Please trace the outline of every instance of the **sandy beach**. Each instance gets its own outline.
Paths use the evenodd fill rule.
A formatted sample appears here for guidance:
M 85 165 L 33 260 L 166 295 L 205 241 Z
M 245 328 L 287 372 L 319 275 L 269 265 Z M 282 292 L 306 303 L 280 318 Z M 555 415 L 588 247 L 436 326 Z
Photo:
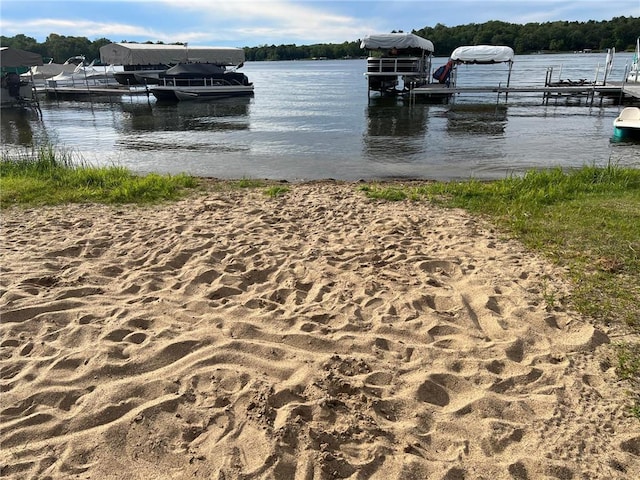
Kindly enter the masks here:
M 445 210 L 426 203 L 371 201 L 353 183 L 325 182 L 294 184 L 286 195 L 272 199 L 259 190 L 215 192 L 156 207 L 81 205 L 7 210 L 2 213 L 0 466 L 3 479 L 256 479 L 301 480 L 324 479 L 640 479 L 640 424 L 624 407 L 627 386 L 616 378 L 612 352 L 615 342 L 630 338 L 621 328 L 593 324 L 565 306 L 569 289 L 557 267 L 505 237 L 484 221 L 459 210 Z

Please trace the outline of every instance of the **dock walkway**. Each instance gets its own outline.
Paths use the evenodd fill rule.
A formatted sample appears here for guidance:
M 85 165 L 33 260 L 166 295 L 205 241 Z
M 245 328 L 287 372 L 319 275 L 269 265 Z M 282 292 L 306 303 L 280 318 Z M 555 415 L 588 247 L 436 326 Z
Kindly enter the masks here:
M 139 88 L 123 86 L 58 86 L 54 87 L 44 86 L 44 87 L 35 87 L 37 94 L 44 94 L 51 97 L 62 96 L 84 96 L 88 95 L 101 96 L 145 95 L 149 94 L 149 91 L 143 87 Z
M 622 87 L 624 94 L 633 97 L 637 99 L 640 99 L 640 82 L 632 82 L 634 83 L 627 82 L 622 85 Z
M 557 85 L 535 86 L 510 86 L 508 87 L 499 85 L 493 86 L 457 87 L 449 87 L 439 84 L 432 84 L 421 87 L 417 87 L 411 90 L 411 96 L 427 95 L 428 96 L 443 96 L 468 93 L 491 93 L 502 94 L 521 93 L 540 94 L 546 98 L 552 95 L 588 95 L 592 96 L 596 93 L 610 97 L 621 97 L 628 96 L 636 99 L 640 99 L 640 83 L 637 84 L 633 83 L 612 82 L 605 85 Z
M 446 97 L 457 94 L 474 93 L 482 93 L 509 94 L 515 93 L 540 94 L 547 98 L 552 95 L 585 95 L 592 96 L 596 93 L 610 97 L 630 97 L 636 100 L 640 100 L 640 83 L 609 82 L 605 85 L 577 85 L 523 86 L 487 86 L 449 87 L 439 84 L 430 84 L 426 86 L 413 88 L 409 93 L 413 98 L 421 95 Z M 147 95 L 151 93 L 145 87 L 135 88 L 124 86 L 101 87 L 95 86 L 72 86 L 70 87 L 36 87 L 37 93 L 43 93 L 49 96 L 65 95 L 70 96 L 97 95 L 115 96 L 130 95 Z

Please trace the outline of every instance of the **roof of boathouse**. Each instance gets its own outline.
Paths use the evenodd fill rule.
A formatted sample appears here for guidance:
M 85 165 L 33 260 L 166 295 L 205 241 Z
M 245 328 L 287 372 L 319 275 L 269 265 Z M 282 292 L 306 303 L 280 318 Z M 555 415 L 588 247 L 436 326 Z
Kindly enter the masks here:
M 365 36 L 361 43 L 361 48 L 370 50 L 385 49 L 385 50 L 394 48 L 399 49 L 405 49 L 416 48 L 432 52 L 434 51 L 434 46 L 431 41 L 414 34 L 400 33 L 390 33 L 386 34 L 378 34 Z
M 225 47 L 217 47 L 153 44 L 121 43 L 111 43 L 100 48 L 101 62 L 106 64 L 121 65 L 149 65 L 187 63 L 211 63 L 221 65 L 237 65 L 245 61 L 245 54 L 243 48 Z

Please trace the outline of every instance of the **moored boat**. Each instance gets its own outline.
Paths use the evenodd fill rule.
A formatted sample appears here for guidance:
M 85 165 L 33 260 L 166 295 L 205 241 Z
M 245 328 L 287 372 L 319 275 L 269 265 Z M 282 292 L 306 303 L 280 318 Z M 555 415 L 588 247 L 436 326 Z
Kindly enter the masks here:
M 70 72 L 64 71 L 46 80 L 46 86 L 51 88 L 64 87 L 112 86 L 117 85 L 115 78 L 115 73 L 122 70 L 122 66 L 110 65 L 98 65 L 96 61 L 93 61 L 87 65 L 80 63 Z
M 431 41 L 414 34 L 398 33 L 367 35 L 362 41 L 360 47 L 369 51 L 366 74 L 369 92 L 374 91 L 384 95 L 393 95 L 410 93 L 411 89 L 430 83 L 429 75 L 434 46 Z
M 130 86 L 157 84 L 160 75 L 170 68 L 178 64 L 195 63 L 208 63 L 218 65 L 232 66 L 240 64 L 244 61 L 244 49 L 229 47 L 190 46 L 186 44 L 142 44 L 121 42 L 123 43 L 111 43 L 100 48 L 100 58 L 102 63 L 122 66 L 122 70 L 114 74 L 115 78 L 119 84 Z
M 43 86 L 47 80 L 62 73 L 72 74 L 79 64 L 85 64 L 85 57 L 81 55 L 78 56 L 70 57 L 63 64 L 53 62 L 53 58 L 48 62 L 41 65 L 31 67 L 30 70 L 20 75 L 21 79 L 25 81 L 33 81 L 36 86 Z
M 236 71 L 242 64 L 231 70 L 227 70 L 225 66 L 207 63 L 188 63 L 177 65 L 160 74 L 157 84 L 150 86 L 149 90 L 159 101 L 173 101 L 202 100 L 225 97 L 252 95 L 254 91 L 254 86 L 243 73 Z
M 634 138 L 640 138 L 640 107 L 625 107 L 620 113 L 613 123 L 614 129 L 614 137 L 619 139 Z
M 0 47 L 0 54 L 1 83 L 0 94 L 0 108 L 21 106 L 36 100 L 32 83 L 28 80 L 22 79 L 19 74 L 33 66 L 43 64 L 42 57 L 38 54 L 19 49 L 7 47 Z

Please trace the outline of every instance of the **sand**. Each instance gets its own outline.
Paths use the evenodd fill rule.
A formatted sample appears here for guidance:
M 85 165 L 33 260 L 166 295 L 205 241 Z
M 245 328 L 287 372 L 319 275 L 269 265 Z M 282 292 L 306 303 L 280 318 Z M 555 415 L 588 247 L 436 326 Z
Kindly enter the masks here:
M 596 325 L 565 307 L 569 289 L 558 268 L 463 211 L 441 209 L 425 203 L 370 201 L 351 183 L 321 182 L 292 185 L 289 193 L 275 200 L 258 191 L 217 192 L 158 207 L 80 205 L 3 211 L 1 298 L 1 465 L 3 477 L 14 479 L 447 479 L 640 479 L 640 424 L 625 408 L 626 385 L 616 378 L 612 350 L 625 333 L 613 327 Z

